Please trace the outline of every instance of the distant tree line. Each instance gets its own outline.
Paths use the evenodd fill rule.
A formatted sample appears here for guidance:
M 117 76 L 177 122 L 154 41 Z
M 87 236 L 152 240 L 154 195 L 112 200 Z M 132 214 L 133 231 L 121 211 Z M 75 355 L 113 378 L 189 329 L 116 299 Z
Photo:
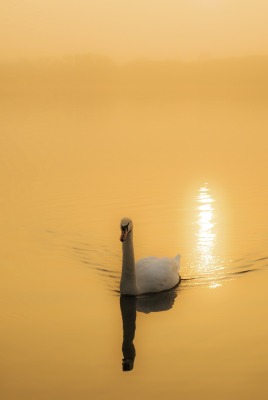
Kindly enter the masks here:
M 48 93 L 62 95 L 75 93 L 87 96 L 125 96 L 190 97 L 231 96 L 244 98 L 252 96 L 264 98 L 268 98 L 268 56 L 257 56 L 189 62 L 184 62 L 177 60 L 155 61 L 140 59 L 121 65 L 117 64 L 107 57 L 95 55 L 80 55 L 61 58 L 47 58 L 34 61 L 22 60 L 11 63 L 0 63 L 0 88 L 2 95 L 15 95 L 19 93 L 48 94 Z

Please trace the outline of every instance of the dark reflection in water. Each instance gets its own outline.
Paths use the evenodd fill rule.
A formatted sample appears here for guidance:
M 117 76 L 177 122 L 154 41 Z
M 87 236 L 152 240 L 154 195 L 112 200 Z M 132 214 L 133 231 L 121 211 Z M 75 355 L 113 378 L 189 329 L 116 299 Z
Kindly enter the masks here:
M 133 343 L 135 335 L 136 325 L 136 304 L 137 300 L 135 296 L 120 296 L 120 305 L 123 324 L 123 341 L 122 348 L 123 356 L 122 367 L 123 371 L 128 371 L 132 370 L 134 366 L 134 362 L 136 354 L 135 347 Z
M 137 302 L 137 311 L 139 311 L 148 314 L 146 313 L 155 312 L 166 311 L 172 308 L 173 305 L 177 296 L 176 289 L 177 291 L 178 286 L 175 288 L 170 290 L 157 293 L 153 294 L 147 294 L 139 296 L 138 295 Z
M 136 328 L 136 311 L 145 313 L 165 311 L 171 309 L 177 296 L 176 289 L 171 290 L 154 294 L 149 294 L 141 296 L 132 296 L 120 295 L 120 305 L 123 324 L 123 337 L 122 350 L 123 354 L 122 367 L 122 371 L 131 371 L 134 367 L 134 363 L 136 355 L 135 347 L 133 342 L 134 340 Z

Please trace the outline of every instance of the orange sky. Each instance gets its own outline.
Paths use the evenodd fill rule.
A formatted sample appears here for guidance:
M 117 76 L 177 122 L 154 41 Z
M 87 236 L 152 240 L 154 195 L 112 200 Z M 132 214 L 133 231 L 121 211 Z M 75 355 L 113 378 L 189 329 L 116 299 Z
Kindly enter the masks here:
M 25 57 L 56 56 L 81 53 L 99 53 L 111 56 L 115 59 L 122 61 L 140 57 L 193 59 L 205 57 L 221 57 L 268 53 L 268 0 L 123 0 L 0 0 L 0 59 L 11 59 Z

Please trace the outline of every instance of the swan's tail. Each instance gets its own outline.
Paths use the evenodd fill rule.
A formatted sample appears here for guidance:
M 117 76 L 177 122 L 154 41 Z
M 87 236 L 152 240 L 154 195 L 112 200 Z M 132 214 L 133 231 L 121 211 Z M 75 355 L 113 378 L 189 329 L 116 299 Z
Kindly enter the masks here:
M 178 253 L 174 259 L 177 265 L 177 269 L 179 273 L 180 265 L 180 261 L 181 257 Z

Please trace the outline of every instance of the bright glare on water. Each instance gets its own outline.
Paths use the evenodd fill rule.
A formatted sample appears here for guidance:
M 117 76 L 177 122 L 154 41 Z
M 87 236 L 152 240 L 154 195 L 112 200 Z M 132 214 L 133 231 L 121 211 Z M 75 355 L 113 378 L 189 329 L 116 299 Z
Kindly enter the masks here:
M 209 267 L 213 261 L 213 251 L 215 244 L 216 239 L 215 226 L 215 209 L 213 206 L 214 201 L 210 194 L 210 190 L 206 187 L 199 188 L 199 193 L 197 199 L 199 205 L 198 208 L 198 220 L 197 222 L 198 230 L 196 234 L 197 238 L 197 253 L 199 253 L 200 264 L 199 267 L 205 271 L 209 272 Z
M 219 280 L 213 281 L 218 277 L 218 273 L 223 271 L 227 260 L 223 260 L 216 256 L 215 246 L 217 242 L 217 205 L 214 198 L 213 198 L 208 184 L 207 183 L 199 189 L 197 197 L 197 219 L 195 223 L 196 229 L 196 245 L 194 261 L 194 265 L 193 267 L 195 271 L 200 277 L 206 276 L 209 282 L 208 286 L 211 288 L 216 288 L 222 285 Z

